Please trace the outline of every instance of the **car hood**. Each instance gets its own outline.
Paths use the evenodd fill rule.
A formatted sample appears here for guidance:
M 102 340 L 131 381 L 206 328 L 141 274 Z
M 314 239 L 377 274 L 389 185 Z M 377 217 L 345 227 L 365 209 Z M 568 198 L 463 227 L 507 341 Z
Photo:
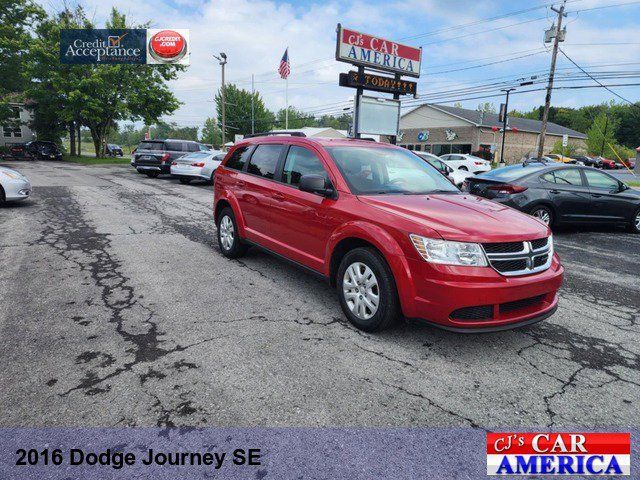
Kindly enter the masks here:
M 359 200 L 367 204 L 403 218 L 415 224 L 415 228 L 407 224 L 407 230 L 420 235 L 421 227 L 434 230 L 444 239 L 469 242 L 501 242 L 531 240 L 548 236 L 551 232 L 543 223 L 530 216 L 511 208 L 483 198 L 470 195 L 442 194 L 430 195 L 390 195 L 360 196 Z

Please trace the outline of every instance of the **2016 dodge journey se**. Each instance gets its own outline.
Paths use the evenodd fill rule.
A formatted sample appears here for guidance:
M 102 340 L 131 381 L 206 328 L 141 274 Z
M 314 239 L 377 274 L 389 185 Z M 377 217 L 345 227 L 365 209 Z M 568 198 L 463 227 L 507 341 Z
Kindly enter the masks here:
M 389 326 L 400 316 L 418 319 L 449 330 L 464 332 L 494 331 L 532 324 L 555 313 L 564 270 L 553 248 L 553 239 L 549 228 L 537 219 L 500 204 L 461 192 L 433 167 L 411 152 L 392 145 L 352 139 L 314 139 L 292 136 L 262 136 L 244 140 L 234 146 L 215 173 L 214 214 L 220 248 L 225 257 L 236 258 L 244 254 L 249 246 L 258 246 L 323 276 L 336 287 L 343 313 L 357 327 L 367 331 L 378 331 Z

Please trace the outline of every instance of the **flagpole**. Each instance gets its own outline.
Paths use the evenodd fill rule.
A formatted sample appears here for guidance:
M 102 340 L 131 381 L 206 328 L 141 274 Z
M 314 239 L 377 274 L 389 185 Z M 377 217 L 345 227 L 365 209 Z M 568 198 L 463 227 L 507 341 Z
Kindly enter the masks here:
M 286 105 L 285 118 L 285 130 L 288 130 L 288 75 L 285 81 L 285 101 Z

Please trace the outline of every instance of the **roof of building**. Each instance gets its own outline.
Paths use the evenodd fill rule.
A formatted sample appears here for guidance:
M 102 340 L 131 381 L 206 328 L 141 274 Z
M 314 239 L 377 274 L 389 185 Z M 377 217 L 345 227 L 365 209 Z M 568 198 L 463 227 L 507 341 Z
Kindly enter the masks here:
M 480 111 L 442 105 L 434 105 L 426 104 L 430 107 L 469 122 L 479 127 L 503 127 L 497 114 L 480 112 Z M 538 120 L 509 116 L 509 127 L 528 132 L 539 133 L 541 129 L 542 122 Z M 570 137 L 585 139 L 588 137 L 585 134 L 563 126 L 548 121 L 547 128 L 547 134 L 561 136 L 566 134 Z M 423 104 L 407 112 L 403 116 L 423 106 Z

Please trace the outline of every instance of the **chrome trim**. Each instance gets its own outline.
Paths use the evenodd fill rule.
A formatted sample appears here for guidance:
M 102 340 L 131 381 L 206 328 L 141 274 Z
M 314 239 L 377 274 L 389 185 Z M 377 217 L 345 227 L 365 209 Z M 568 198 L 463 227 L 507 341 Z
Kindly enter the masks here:
M 496 272 L 504 276 L 513 276 L 528 275 L 541 272 L 547 270 L 551 265 L 553 257 L 553 247 L 549 240 L 548 236 L 546 246 L 534 250 L 531 241 L 522 241 L 523 248 L 520 252 L 497 253 L 487 253 L 482 244 L 481 244 L 490 265 Z M 493 261 L 507 261 L 510 260 L 526 260 L 526 268 L 514 271 L 503 272 L 494 267 Z M 548 255 L 547 261 L 542 266 L 534 267 L 535 259 L 543 255 Z

